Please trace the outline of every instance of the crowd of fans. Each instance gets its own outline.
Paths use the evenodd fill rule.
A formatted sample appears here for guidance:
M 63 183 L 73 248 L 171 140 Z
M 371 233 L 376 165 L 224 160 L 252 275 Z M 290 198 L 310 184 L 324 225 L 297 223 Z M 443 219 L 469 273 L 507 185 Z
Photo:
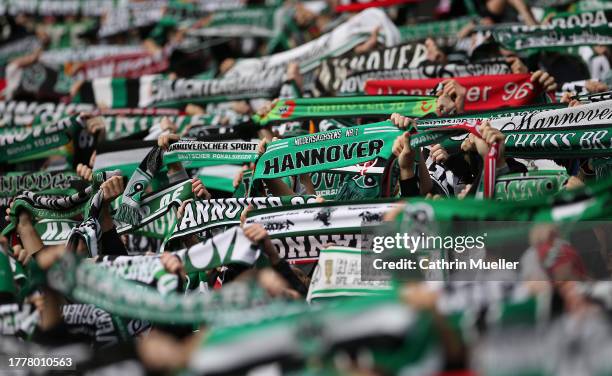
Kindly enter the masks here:
M 1 372 L 60 373 L 60 364 L 28 363 L 15 368 L 9 358 L 54 358 L 71 373 L 93 375 L 195 374 L 530 375 L 612 375 L 612 306 L 610 212 L 611 121 L 612 3 L 604 0 L 303 0 L 0 0 L 0 62 L 3 66 L 0 87 L 0 208 L 5 212 L 0 243 Z M 491 270 L 467 277 L 459 273 L 388 274 L 384 280 L 369 280 L 364 273 L 371 248 L 362 229 L 346 223 L 387 224 L 384 231 L 416 232 L 437 221 L 506 222 L 488 229 L 488 245 L 466 249 L 458 258 L 517 261 L 517 270 Z M 341 147 L 335 160 L 325 151 L 352 135 L 353 128 L 367 145 Z M 323 147 L 320 162 L 309 166 L 298 158 L 308 145 Z M 542 133 L 542 147 L 516 138 L 553 129 L 560 137 Z M 266 156 L 280 154 L 281 174 L 268 173 Z M 414 108 L 385 105 L 382 94 Z M 351 164 L 353 149 L 372 157 Z M 327 170 L 319 165 L 339 160 L 350 162 Z M 450 230 L 455 235 L 474 229 L 471 225 Z M 540 37 L 545 46 L 524 47 Z M 435 142 L 423 141 L 423 135 L 439 136 Z M 523 124 L 541 118 L 542 127 Z M 351 79 L 359 82 L 354 90 L 346 89 Z

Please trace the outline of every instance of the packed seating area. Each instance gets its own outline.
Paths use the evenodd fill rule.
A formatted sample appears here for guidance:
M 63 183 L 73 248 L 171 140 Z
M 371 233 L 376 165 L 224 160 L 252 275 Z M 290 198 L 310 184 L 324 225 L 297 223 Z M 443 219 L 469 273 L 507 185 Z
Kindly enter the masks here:
M 612 0 L 0 0 L 0 375 L 248 375 L 591 376 L 612 374 Z

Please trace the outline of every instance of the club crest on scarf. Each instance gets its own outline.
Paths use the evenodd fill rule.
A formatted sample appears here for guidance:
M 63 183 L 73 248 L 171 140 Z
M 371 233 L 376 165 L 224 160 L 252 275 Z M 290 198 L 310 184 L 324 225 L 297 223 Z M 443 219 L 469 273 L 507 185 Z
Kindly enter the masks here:
M 291 116 L 291 115 L 294 111 L 296 105 L 294 101 L 290 100 L 286 100 L 282 106 L 278 108 L 278 112 L 281 118 L 287 118 Z
M 158 147 L 153 147 L 140 164 L 128 182 L 122 198 L 122 202 L 115 215 L 115 219 L 128 224 L 135 225 L 139 223 L 142 216 L 140 209 L 140 205 L 143 193 L 153 178 L 156 172 L 161 168 L 163 151 Z

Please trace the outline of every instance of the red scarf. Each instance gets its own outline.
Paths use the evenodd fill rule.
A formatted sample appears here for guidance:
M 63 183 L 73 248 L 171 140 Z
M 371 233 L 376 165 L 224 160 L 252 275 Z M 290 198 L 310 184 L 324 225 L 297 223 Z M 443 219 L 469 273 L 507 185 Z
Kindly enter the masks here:
M 513 107 L 532 104 L 541 91 L 541 86 L 530 82 L 531 74 L 507 74 L 503 75 L 493 75 L 462 77 L 453 78 L 460 84 L 466 88 L 465 111 L 481 111 L 498 109 L 502 107 Z M 365 87 L 365 92 L 370 95 L 398 95 L 406 94 L 425 95 L 446 78 L 434 78 L 432 79 L 400 80 L 367 80 Z

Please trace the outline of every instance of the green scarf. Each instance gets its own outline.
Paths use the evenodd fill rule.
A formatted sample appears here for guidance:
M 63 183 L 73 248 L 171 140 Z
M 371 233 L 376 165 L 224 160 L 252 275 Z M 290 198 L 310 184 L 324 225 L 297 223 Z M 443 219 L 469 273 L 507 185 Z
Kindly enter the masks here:
M 566 129 L 542 131 L 522 131 L 504 132 L 506 137 L 505 144 L 505 155 L 514 157 L 538 159 L 543 158 L 605 157 L 612 153 L 612 126 L 603 128 L 594 128 L 570 130 Z M 438 129 L 432 129 L 412 135 L 410 142 L 413 148 L 441 143 L 448 138 L 454 136 L 459 139 L 454 139 L 452 143 L 443 143 L 451 149 L 458 148 L 462 139 L 466 137 L 466 132 L 448 127 L 442 127 Z
M 491 220 L 502 221 L 506 220 L 519 221 L 542 221 L 546 222 L 573 221 L 602 220 L 611 218 L 612 208 L 609 203 L 612 199 L 612 178 L 594 185 L 570 191 L 561 191 L 553 196 L 548 195 L 522 201 L 487 201 L 468 198 L 462 200 L 456 199 L 434 200 L 414 199 L 408 202 L 403 214 L 397 218 L 397 222 L 410 221 L 417 218 L 421 220 L 454 221 L 458 220 L 471 221 L 480 221 Z
M 97 146 L 97 153 L 93 168 L 94 173 L 112 170 L 120 170 L 122 175 L 127 176 L 131 176 L 141 163 L 150 151 L 152 147 L 156 145 L 157 141 L 121 140 L 115 141 L 101 144 Z
M 13 296 L 17 293 L 16 286 L 14 280 L 14 275 L 11 266 L 10 260 L 8 255 L 4 251 L 0 251 L 0 292 L 9 294 Z
M 532 0 L 528 3 L 533 6 L 542 8 L 555 7 L 566 6 L 575 1 L 571 0 Z
M 57 172 L 53 171 L 44 171 L 42 172 L 10 172 L 5 175 L 0 175 L 0 197 L 12 197 L 23 191 L 28 190 L 37 192 L 44 191 L 48 193 L 63 193 L 72 188 L 72 182 L 81 180 L 74 172 L 68 171 Z
M 140 202 L 139 208 L 140 214 L 140 220 L 135 224 L 123 223 L 118 226 L 117 231 L 120 234 L 132 232 L 147 226 L 152 223 L 161 219 L 170 213 L 174 213 L 174 208 L 178 208 L 184 200 L 192 199 L 192 185 L 191 180 L 185 180 L 163 189 L 143 196 Z M 119 199 L 116 203 L 121 208 L 121 202 Z M 163 238 L 163 233 L 157 236 Z
M 368 353 L 368 366 L 386 374 L 399 374 L 403 373 L 423 375 L 440 373 L 443 368 L 443 355 L 433 316 L 429 313 L 417 311 L 399 301 L 396 291 L 371 296 L 313 305 L 301 312 L 295 309 L 278 312 L 269 316 L 257 315 L 259 321 L 251 320 L 244 324 L 235 324 L 222 328 L 214 327 L 202 341 L 201 346 L 194 354 L 189 365 L 190 371 L 199 374 L 234 374 L 258 369 L 263 364 L 272 364 L 281 374 L 342 374 L 335 360 L 339 354 L 349 354 Z M 323 334 L 305 337 L 303 333 L 310 330 Z M 245 353 L 252 355 L 247 359 L 240 355 Z M 225 353 L 229 354 L 220 359 L 218 353 Z M 291 358 L 291 362 L 283 361 Z
M 78 259 L 73 253 L 68 253 L 47 272 L 47 283 L 54 289 L 78 302 L 93 304 L 110 313 L 125 317 L 136 318 L 158 323 L 175 324 L 188 324 L 226 322 L 240 323 L 249 318 L 243 315 L 254 303 L 252 294 L 243 289 L 251 290 L 249 286 L 236 283 L 210 294 L 195 294 L 187 295 L 171 292 L 163 296 L 154 289 L 141 286 L 132 281 L 128 281 L 93 263 Z M 274 312 L 291 312 L 294 304 L 303 308 L 303 303 L 287 304 L 283 302 L 265 305 L 261 315 L 270 315 Z M 230 306 L 234 310 L 227 310 Z
M 225 75 L 230 76 L 250 75 L 260 72 L 276 69 L 284 69 L 290 62 L 297 62 L 300 66 L 300 71 L 303 75 L 312 71 L 317 68 L 322 60 L 331 56 L 341 56 L 366 40 L 374 28 L 378 27 L 380 31 L 378 37 L 378 41 L 386 46 L 396 45 L 400 42 L 398 30 L 385 13 L 369 9 L 355 15 L 344 22 L 336 25 L 333 29 L 315 39 L 288 50 L 260 57 L 253 58 L 239 59 Z
M 260 251 L 257 245 L 252 243 L 244 234 L 242 228 L 235 226 L 228 230 L 218 234 L 201 243 L 194 245 L 187 249 L 175 252 L 175 254 L 183 261 L 186 274 L 213 269 L 224 265 L 235 264 L 253 265 L 260 255 Z
M 430 37 L 447 37 L 456 36 L 460 30 L 475 19 L 472 17 L 465 16 L 463 17 L 455 18 L 443 21 L 422 22 L 412 25 L 407 25 L 399 27 L 399 29 L 402 41 L 414 41 L 423 40 Z
M 506 155 L 526 158 L 555 157 L 563 158 L 608 156 L 612 149 L 611 141 L 612 133 L 612 111 L 609 107 L 611 101 L 602 101 L 582 105 L 577 107 L 547 110 L 535 109 L 515 114 L 502 113 L 494 114 L 490 121 L 492 126 L 502 131 L 506 136 L 505 146 L 506 150 Z M 455 149 L 465 137 L 465 132 L 452 129 L 448 126 L 484 119 L 490 114 L 474 114 L 472 120 L 466 117 L 450 118 L 421 122 L 417 125 L 420 132 L 411 137 L 411 145 L 415 147 L 439 143 L 451 136 L 451 142 L 444 145 Z
M 241 9 L 219 11 L 212 13 L 212 20 L 203 27 L 196 29 L 189 30 L 187 35 L 190 35 L 207 38 L 214 37 L 236 37 L 240 38 L 249 37 L 272 37 L 280 30 L 275 30 L 279 25 L 275 25 L 275 14 L 279 8 L 275 7 L 259 7 L 258 6 Z
M 612 176 L 612 158 L 608 157 L 603 158 L 595 158 L 591 160 L 592 167 L 595 172 L 596 180 L 600 180 L 608 178 Z
M 335 169 L 341 169 L 372 161 L 378 158 L 390 160 L 392 156 L 392 143 L 402 132 L 389 121 L 335 130 L 275 141 L 268 145 L 265 153 L 258 159 L 253 179 L 269 179 Z M 357 166 L 356 172 L 367 173 L 370 165 Z
M 251 204 L 256 210 L 271 207 L 291 206 L 314 202 L 315 196 L 284 196 L 282 197 L 258 197 L 217 199 L 192 201 L 186 206 L 183 216 L 177 223 L 172 234 L 169 238 L 169 241 L 191 234 L 196 234 L 215 227 L 236 225 L 240 223 L 240 218 L 243 211 Z
M 141 219 L 140 206 L 145 189 L 150 185 L 154 176 L 162 166 L 162 159 L 163 151 L 158 147 L 153 147 L 141 162 L 136 170 L 132 175 L 129 180 L 122 196 L 122 202 L 115 215 L 115 219 L 121 222 L 133 225 L 139 224 Z
M 75 220 L 67 219 L 43 219 L 35 223 L 35 229 L 44 245 L 50 245 L 65 244 L 71 233 L 72 228 L 78 225 L 80 222 Z
M 19 127 L 56 122 L 72 113 L 89 112 L 93 111 L 94 106 L 90 105 L 70 104 L 47 102 L 5 101 L 0 101 L 0 131 L 4 131 L 13 127 Z
M 372 174 L 343 174 L 340 185 L 332 199 L 339 201 L 368 200 L 379 198 L 391 197 L 399 179 L 399 166 L 394 162 L 388 169 L 381 167 L 373 167 L 383 170 L 384 174 L 370 173 Z
M 55 23 L 43 28 L 45 33 L 49 36 L 50 42 L 49 49 L 65 48 L 79 45 L 79 39 L 80 35 L 88 31 L 95 26 L 95 22 L 93 19 L 86 19 L 82 21 L 76 22 Z
M 125 116 L 118 115 L 114 116 L 103 116 L 106 126 L 106 132 L 107 140 L 113 140 L 126 137 L 143 132 L 149 131 L 156 125 L 160 123 L 165 116 L 145 116 Z M 212 114 L 191 116 L 186 115 L 172 116 L 168 116 L 171 122 L 177 126 L 177 134 L 179 134 L 187 128 L 191 126 L 212 124 L 217 116 Z
M 612 30 L 609 24 L 612 20 L 605 11 L 582 13 L 586 17 L 583 22 L 580 16 L 572 14 L 563 15 L 557 18 L 551 25 L 531 26 L 518 25 L 496 28 L 491 31 L 495 40 L 508 49 L 516 51 L 521 50 L 530 50 L 553 49 L 561 47 L 569 47 L 589 45 L 612 44 Z
M 3 0 L 3 8 L 10 15 L 24 14 L 42 16 L 56 16 L 60 15 L 65 16 L 75 16 L 79 15 L 88 16 L 100 16 L 111 10 L 120 8 L 120 2 L 116 1 L 98 0 L 76 0 L 59 3 L 47 0 L 30 0 L 26 1 L 12 0 Z
M 113 275 L 118 276 L 123 279 L 138 282 L 150 286 L 155 287 L 161 295 L 165 295 L 172 291 L 176 291 L 179 285 L 178 275 L 167 272 L 164 267 L 159 256 L 119 256 L 115 257 L 105 256 L 96 260 L 96 265 L 112 272 Z
M 407 202 L 402 212 L 396 219 L 395 223 L 383 230 L 386 236 L 398 233 L 404 233 L 436 235 L 442 238 L 469 235 L 486 239 L 482 244 L 504 247 L 509 251 L 516 251 L 516 246 L 522 247 L 528 242 L 529 234 L 535 223 L 553 223 L 559 227 L 560 233 L 565 234 L 574 229 L 592 229 L 592 221 L 608 220 L 611 216 L 610 202 L 612 198 L 612 179 L 601 183 L 570 191 L 561 191 L 555 195 L 546 195 L 521 201 L 481 201 L 474 199 L 451 199 L 432 201 L 418 199 Z M 443 259 L 455 256 L 452 241 L 448 245 L 444 239 L 444 244 L 422 243 L 415 255 L 417 259 L 425 256 L 431 259 Z M 414 273 L 419 274 L 418 268 L 401 277 L 420 278 L 424 277 L 442 281 L 448 277 L 448 270 L 421 270 L 425 274 L 418 277 Z M 386 255 L 395 261 L 406 256 L 406 250 L 399 248 Z M 474 248 L 466 245 L 460 252 Z M 373 272 L 372 267 L 368 267 L 369 273 Z M 507 221 L 513 221 L 510 226 Z M 443 257 L 448 252 L 449 256 Z
M 531 171 L 526 173 L 519 173 L 503 175 L 496 178 L 495 191 L 495 199 L 503 200 L 520 201 L 553 194 L 557 193 L 564 185 L 569 176 L 564 172 L 558 171 Z
M 0 162 L 10 161 L 15 159 L 15 157 L 23 158 L 51 149 L 67 144 L 73 138 L 73 133 L 82 128 L 84 124 L 78 116 L 72 116 L 61 120 L 54 124 L 29 128 L 25 132 L 17 134 L 0 134 Z
M 214 142 L 181 140 L 172 144 L 163 156 L 163 162 L 167 164 L 181 162 L 187 162 L 190 168 L 209 166 L 213 162 L 217 164 L 232 163 L 239 163 L 239 164 L 256 161 L 258 155 L 256 151 L 257 147 L 257 143 L 236 141 L 232 142 Z
M 554 13 L 554 16 L 550 19 L 549 24 L 556 27 L 565 28 L 580 27 L 599 26 L 604 25 L 611 21 L 612 12 L 604 10 L 598 10 L 596 11 L 564 12 Z
M 327 171 L 323 171 L 321 172 L 317 172 L 311 173 L 311 180 L 315 189 L 316 195 L 322 196 L 323 198 L 328 199 L 334 198 L 339 191 L 343 184 L 345 183 L 344 178 L 345 174 L 337 172 Z
M 612 4 L 604 0 L 581 0 L 575 4 L 576 11 L 580 12 L 587 11 L 608 10 L 612 9 Z
M 176 220 L 176 214 L 174 210 L 167 210 L 164 214 L 143 226 L 137 228 L 133 228 L 128 231 L 123 229 L 118 230 L 118 234 L 133 233 L 134 235 L 154 239 L 163 240 L 169 237 L 172 233 Z
M 69 219 L 81 215 L 88 204 L 88 201 L 94 189 L 90 186 L 84 190 L 68 196 L 62 196 L 39 194 L 27 191 L 16 197 L 14 201 L 9 214 L 10 222 L 2 231 L 2 235 L 6 235 L 12 232 L 16 228 L 19 212 L 24 209 L 31 214 L 34 220 L 47 219 L 57 220 L 64 219 Z
M 436 107 L 436 97 L 416 96 L 351 96 L 349 97 L 309 98 L 302 98 L 278 100 L 267 114 L 261 117 L 257 115 L 253 116 L 254 121 L 262 125 L 272 122 L 283 122 L 304 119 L 375 116 L 387 116 L 396 112 L 409 117 L 422 117 L 430 113 L 435 113 Z

